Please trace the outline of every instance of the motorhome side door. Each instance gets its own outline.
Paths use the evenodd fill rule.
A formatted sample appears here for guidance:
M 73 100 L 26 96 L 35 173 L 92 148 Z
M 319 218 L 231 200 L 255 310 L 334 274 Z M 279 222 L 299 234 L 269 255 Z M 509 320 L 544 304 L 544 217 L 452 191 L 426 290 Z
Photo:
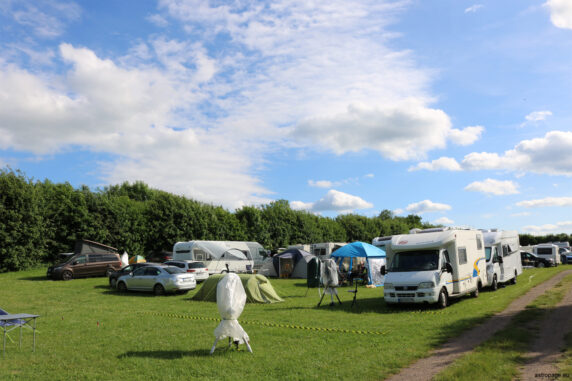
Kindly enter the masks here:
M 446 264 L 451 265 L 449 257 L 447 250 L 443 250 L 441 253 L 440 264 L 441 262 L 441 270 L 440 277 L 441 281 L 440 284 L 446 286 L 447 292 L 450 296 L 453 292 L 453 274 L 448 272 Z

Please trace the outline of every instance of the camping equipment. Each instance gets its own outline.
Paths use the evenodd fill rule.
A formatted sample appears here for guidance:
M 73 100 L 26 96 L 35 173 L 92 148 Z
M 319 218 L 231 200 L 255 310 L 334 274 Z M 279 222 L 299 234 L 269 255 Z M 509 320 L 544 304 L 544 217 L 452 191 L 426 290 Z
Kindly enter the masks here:
M 343 266 L 347 266 L 347 270 L 351 272 L 354 268 L 358 258 L 365 258 L 365 267 L 367 268 L 368 284 L 371 285 L 382 286 L 384 281 L 384 277 L 381 273 L 381 268 L 385 266 L 386 262 L 385 258 L 386 256 L 385 252 L 381 249 L 368 243 L 360 242 L 354 242 L 340 248 L 333 253 L 331 257 L 338 261 L 340 268 Z
M 232 339 L 237 345 L 242 343 L 246 344 L 249 352 L 253 352 L 249 344 L 249 339 L 248 335 L 237 321 L 244 308 L 246 301 L 246 294 L 241 281 L 238 275 L 234 273 L 227 273 L 217 285 L 217 306 L 222 319 L 220 323 L 214 331 L 215 341 L 211 349 L 210 354 L 214 352 L 217 342 L 225 337 L 229 337 L 229 347 Z
M 333 297 L 335 294 L 338 301 L 341 305 L 341 301 L 339 297 L 337 292 L 338 282 L 337 265 L 333 259 L 327 259 L 322 262 L 321 271 L 321 275 L 320 279 L 324 287 L 324 292 L 321 297 L 317 307 L 319 307 L 325 295 L 328 294 L 331 296 L 331 301 L 330 306 L 334 305 Z
M 296 248 L 292 248 L 275 255 L 271 258 L 266 259 L 258 272 L 260 274 L 269 277 L 282 277 L 307 279 L 308 264 L 315 256 L 303 250 Z
M 268 278 L 259 274 L 237 274 L 241 281 L 247 297 L 246 301 L 249 303 L 273 303 L 282 302 L 283 300 L 276 292 L 272 286 Z M 214 274 L 204 281 L 201 287 L 193 297 L 193 300 L 216 302 L 217 284 L 222 280 L 225 275 L 221 274 Z
M 7 333 L 19 327 L 20 329 L 20 336 L 19 345 L 21 349 L 22 343 L 22 326 L 33 330 L 33 350 L 35 353 L 36 333 L 36 319 L 40 315 L 24 314 L 23 313 L 17 314 L 10 314 L 0 308 L 0 327 L 2 327 L 3 333 L 3 354 L 5 357 L 6 345 L 6 338 L 8 337 L 12 343 L 13 342 L 12 338 Z M 33 325 L 29 325 L 31 321 L 33 321 Z
M 143 263 L 147 261 L 146 260 L 143 256 L 138 255 L 131 257 L 129 260 L 129 264 L 139 263 Z

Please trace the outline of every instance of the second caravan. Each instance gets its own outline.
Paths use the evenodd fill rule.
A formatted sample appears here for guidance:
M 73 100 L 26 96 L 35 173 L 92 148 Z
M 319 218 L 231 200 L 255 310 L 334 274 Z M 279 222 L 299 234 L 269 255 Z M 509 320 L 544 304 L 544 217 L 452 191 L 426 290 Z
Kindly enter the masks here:
M 204 262 L 210 274 L 222 273 L 228 270 L 234 272 L 252 272 L 261 265 L 268 253 L 258 242 L 228 241 L 188 241 L 184 242 L 176 242 L 173 248 L 173 260 L 191 260 Z
M 440 228 L 434 229 L 419 230 L 412 234 L 393 236 L 390 244 L 386 245 L 387 263 L 389 263 L 385 279 L 384 296 L 386 303 L 438 303 L 441 308 L 446 307 L 450 298 L 455 298 L 472 293 L 474 296 L 478 296 L 480 288 L 485 285 L 486 279 L 485 253 L 482 232 L 474 229 L 461 229 Z

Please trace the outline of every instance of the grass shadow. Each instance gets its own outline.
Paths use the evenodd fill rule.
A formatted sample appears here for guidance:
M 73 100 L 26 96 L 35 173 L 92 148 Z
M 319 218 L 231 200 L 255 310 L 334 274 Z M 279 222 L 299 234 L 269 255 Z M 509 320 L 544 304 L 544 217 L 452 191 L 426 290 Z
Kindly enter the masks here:
M 18 278 L 18 280 L 31 281 L 53 281 L 53 279 L 48 278 L 45 276 L 31 276 L 29 277 L 24 277 Z
M 189 351 L 173 350 L 166 350 L 144 351 L 130 351 L 122 354 L 117 357 L 121 359 L 132 357 L 152 358 L 159 359 L 179 359 L 185 357 L 201 357 L 209 355 L 209 349 L 200 349 L 198 350 Z

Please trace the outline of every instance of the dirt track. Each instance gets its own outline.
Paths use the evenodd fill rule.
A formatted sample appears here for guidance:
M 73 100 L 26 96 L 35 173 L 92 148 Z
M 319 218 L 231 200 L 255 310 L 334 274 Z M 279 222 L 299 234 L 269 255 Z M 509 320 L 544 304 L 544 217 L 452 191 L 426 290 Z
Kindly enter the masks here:
M 565 276 L 571 274 L 572 270 L 562 272 L 545 282 L 531 289 L 524 295 L 515 300 L 503 311 L 495 315 L 476 327 L 451 340 L 431 353 L 430 356 L 419 360 L 399 373 L 389 378 L 390 381 L 403 380 L 430 380 L 454 361 L 488 339 L 508 325 L 512 317 L 524 309 L 528 304 L 558 283 Z M 559 348 L 551 338 L 544 339 L 540 335 L 538 346 L 533 349 L 536 354 L 530 357 L 531 363 L 523 369 L 522 379 L 534 379 L 535 374 L 542 373 L 539 368 L 541 361 L 549 363 L 554 358 L 545 355 L 547 348 Z M 560 327 L 565 323 L 568 327 L 572 323 L 568 316 L 572 316 L 572 292 L 569 292 L 561 303 L 568 303 L 557 309 L 558 316 L 552 317 L 555 313 L 549 314 L 548 318 L 557 319 L 553 322 L 542 322 L 543 326 L 554 327 Z M 560 341 L 564 333 L 561 329 L 553 330 L 560 333 Z M 533 378 L 524 378 L 529 376 L 531 374 Z M 545 373 L 554 373 L 554 371 L 549 371 Z M 546 380 L 551 378 L 542 378 Z

